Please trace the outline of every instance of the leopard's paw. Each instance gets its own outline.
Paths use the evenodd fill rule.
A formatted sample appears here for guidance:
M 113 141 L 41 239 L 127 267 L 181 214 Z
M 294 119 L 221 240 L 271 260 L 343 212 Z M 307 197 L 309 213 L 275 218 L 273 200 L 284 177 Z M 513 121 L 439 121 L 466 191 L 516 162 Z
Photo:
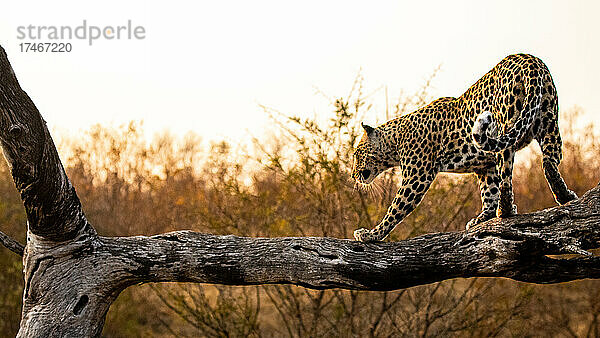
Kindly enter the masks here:
M 517 206 L 513 204 L 509 211 L 507 207 L 505 211 L 505 208 L 499 207 L 498 208 L 496 213 L 498 218 L 507 218 L 512 216 L 517 215 Z
M 562 205 L 574 200 L 578 199 L 578 197 L 576 193 L 568 189 L 566 189 L 566 193 L 560 198 L 556 197 L 556 200 Z
M 466 229 L 467 231 L 471 228 L 480 223 L 477 218 L 474 218 L 470 220 L 466 225 Z
M 361 228 L 354 231 L 354 237 L 357 241 L 366 242 L 372 241 L 371 234 L 370 230 L 369 230 L 365 228 Z
M 470 220 L 466 225 L 466 229 L 467 231 L 475 226 L 479 224 L 487 221 L 493 218 L 494 218 L 494 211 L 492 210 L 487 210 L 489 211 L 484 211 L 481 213 L 476 217 Z

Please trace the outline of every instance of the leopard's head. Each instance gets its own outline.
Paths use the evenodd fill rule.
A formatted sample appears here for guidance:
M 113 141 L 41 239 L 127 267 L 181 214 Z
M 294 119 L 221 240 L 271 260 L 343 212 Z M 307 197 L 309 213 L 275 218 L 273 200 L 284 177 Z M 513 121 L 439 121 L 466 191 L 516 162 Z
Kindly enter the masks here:
M 381 173 L 392 166 L 385 160 L 388 156 L 389 152 L 386 148 L 385 142 L 383 142 L 383 133 L 380 129 L 371 127 L 363 123 L 362 126 L 365 132 L 354 152 L 354 161 L 352 173 L 352 178 L 360 185 L 370 185 L 376 177 Z

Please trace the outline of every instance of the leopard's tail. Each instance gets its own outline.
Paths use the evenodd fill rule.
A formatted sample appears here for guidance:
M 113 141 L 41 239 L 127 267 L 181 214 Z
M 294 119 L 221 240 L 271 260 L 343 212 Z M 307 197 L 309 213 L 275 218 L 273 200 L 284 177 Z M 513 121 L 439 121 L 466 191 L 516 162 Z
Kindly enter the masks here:
M 485 151 L 494 152 L 498 152 L 508 148 L 516 144 L 526 133 L 530 129 L 541 104 L 543 80 L 541 76 L 534 76 L 536 77 L 527 76 L 524 85 L 526 89 L 524 102 L 519 119 L 505 132 L 501 134 L 501 129 L 494 114 L 488 111 L 481 112 L 477 118 L 472 129 L 472 137 L 476 146 Z

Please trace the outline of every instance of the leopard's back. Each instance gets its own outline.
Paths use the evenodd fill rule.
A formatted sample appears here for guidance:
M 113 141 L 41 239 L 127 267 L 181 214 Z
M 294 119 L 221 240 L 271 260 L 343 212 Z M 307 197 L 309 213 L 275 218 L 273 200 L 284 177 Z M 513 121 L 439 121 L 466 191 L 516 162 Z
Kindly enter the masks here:
M 484 150 L 497 152 L 509 147 L 517 150 L 522 148 L 544 132 L 543 125 L 552 125 L 551 121 L 557 120 L 558 108 L 558 100 L 555 86 L 551 75 L 546 65 L 537 57 L 527 54 L 515 54 L 505 58 L 467 90 L 460 98 L 460 108 L 469 120 L 471 127 L 476 126 L 477 119 L 482 114 L 489 111 L 493 129 L 488 129 L 486 133 L 494 139 L 512 132 L 512 137 L 505 136 L 504 144 L 483 146 Z

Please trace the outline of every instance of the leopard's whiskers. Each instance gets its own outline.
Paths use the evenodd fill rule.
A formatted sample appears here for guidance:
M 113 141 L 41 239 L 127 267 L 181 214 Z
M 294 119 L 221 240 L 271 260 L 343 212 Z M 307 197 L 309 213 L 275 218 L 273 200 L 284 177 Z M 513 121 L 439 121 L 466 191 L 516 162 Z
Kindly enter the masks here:
M 380 199 L 383 195 L 383 188 L 381 184 L 376 181 L 375 181 L 371 184 L 374 195 L 374 196 L 376 199 Z

